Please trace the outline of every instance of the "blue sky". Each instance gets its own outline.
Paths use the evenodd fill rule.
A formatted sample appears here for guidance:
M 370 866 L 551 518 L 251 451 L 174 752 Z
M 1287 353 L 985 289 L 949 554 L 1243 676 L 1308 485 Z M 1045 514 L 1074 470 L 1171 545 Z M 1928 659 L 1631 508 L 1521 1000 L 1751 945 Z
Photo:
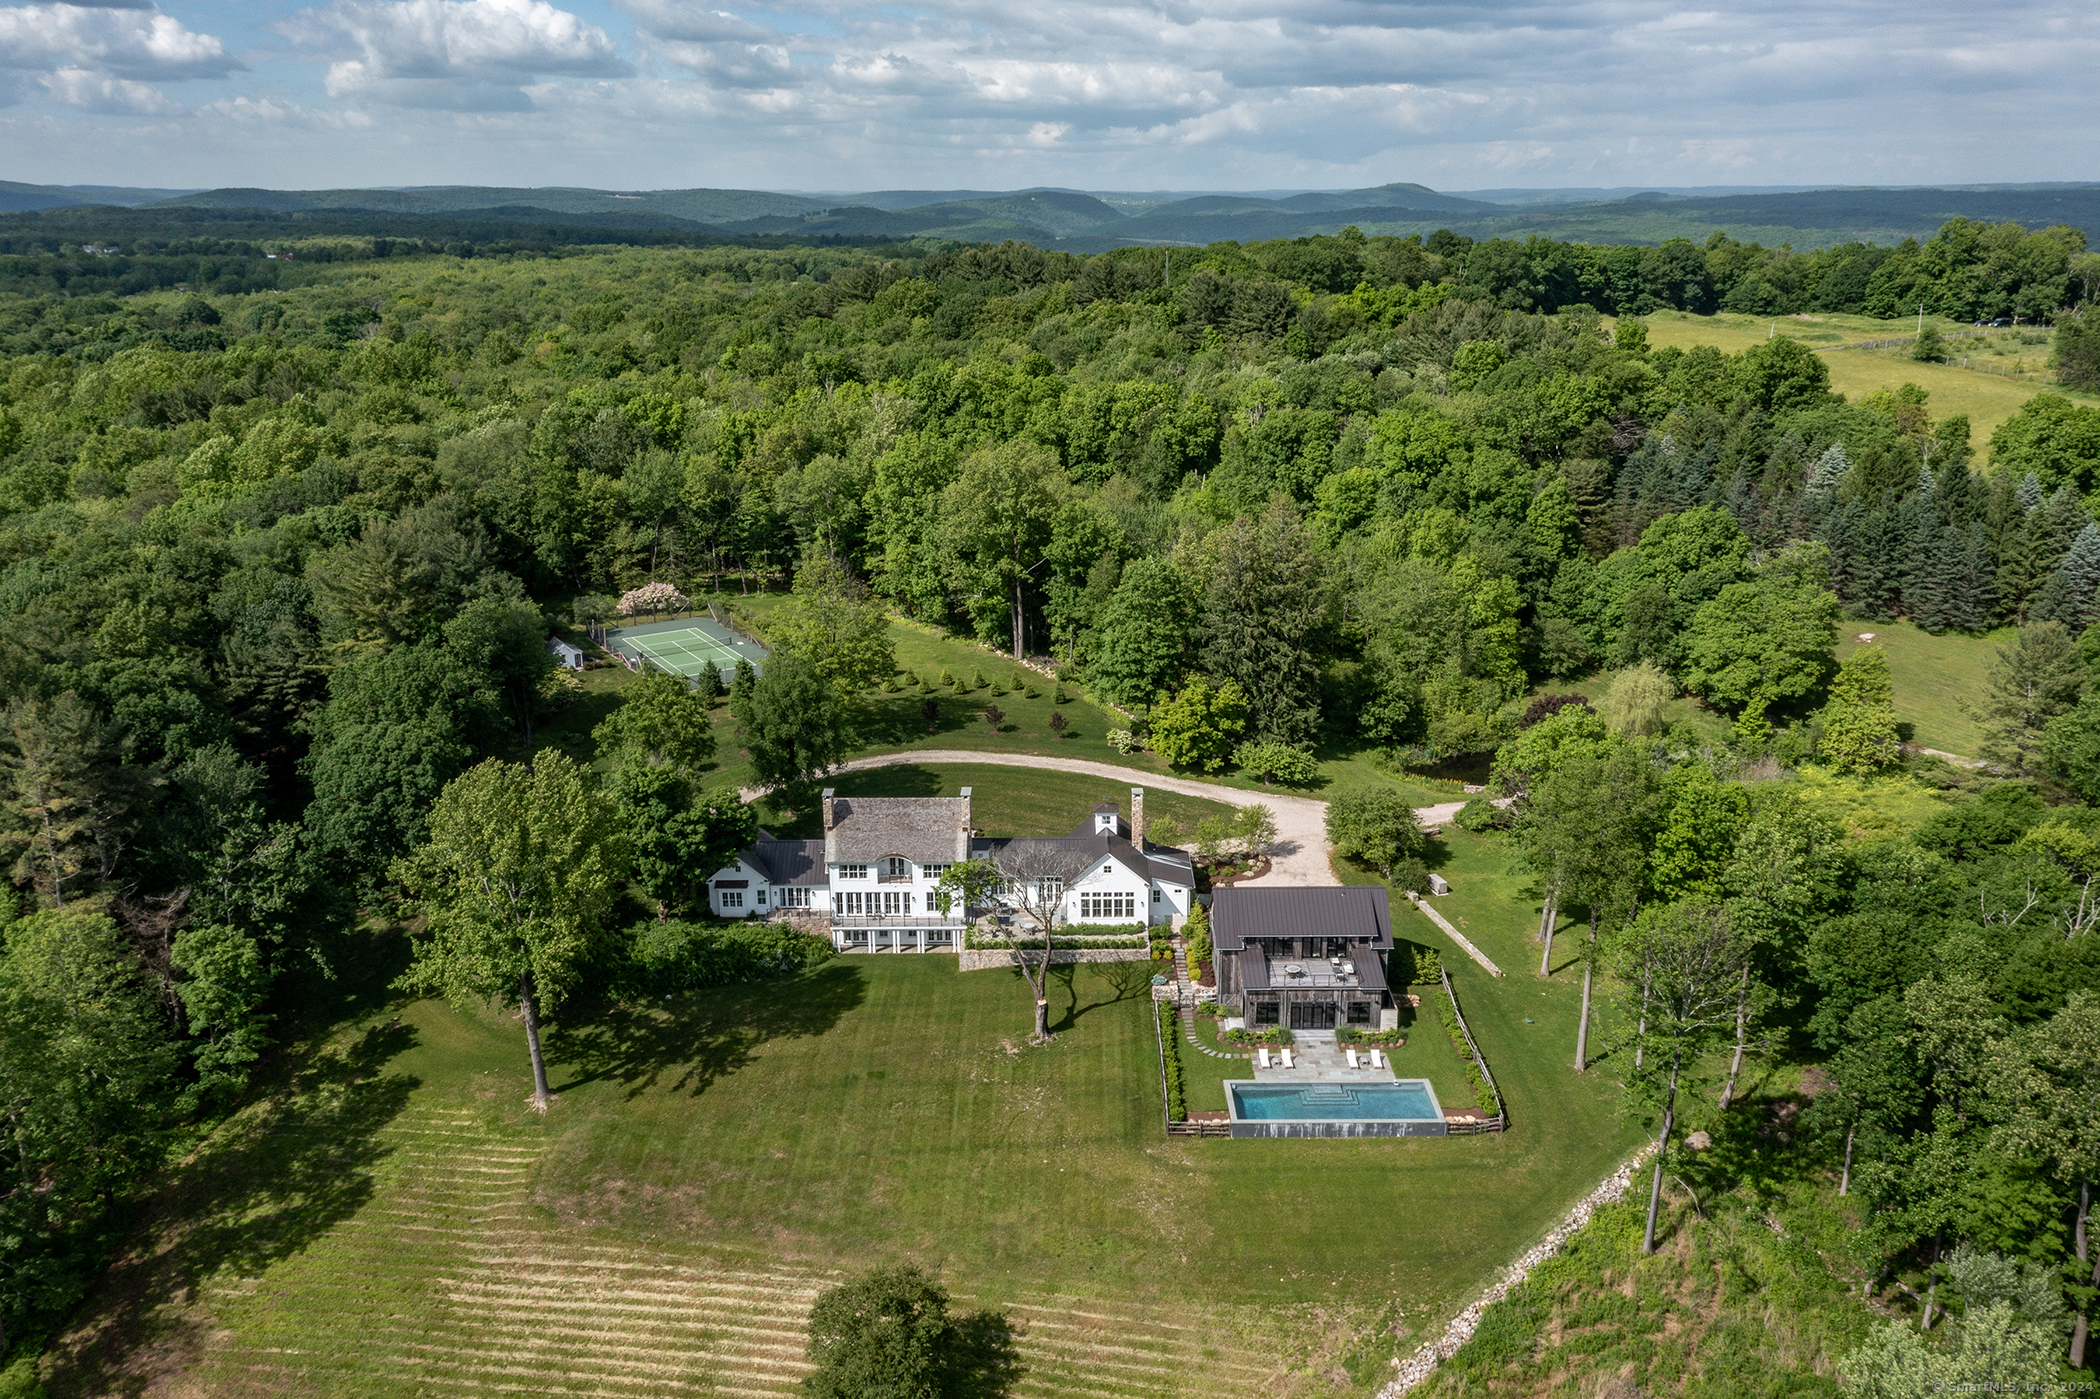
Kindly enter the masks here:
M 2100 178 L 2100 5 L 2090 3 L 1951 4 L 1943 0 L 1778 0 L 1755 9 L 1692 9 L 1658 0 L 1470 3 L 1039 0 L 742 4 L 732 0 L 119 0 L 98 5 L 0 3 L 0 177 L 33 182 L 303 188 L 444 183 L 845 190 L 908 187 L 1155 189 L 1329 188 L 1411 180 L 1435 187 L 1985 182 Z

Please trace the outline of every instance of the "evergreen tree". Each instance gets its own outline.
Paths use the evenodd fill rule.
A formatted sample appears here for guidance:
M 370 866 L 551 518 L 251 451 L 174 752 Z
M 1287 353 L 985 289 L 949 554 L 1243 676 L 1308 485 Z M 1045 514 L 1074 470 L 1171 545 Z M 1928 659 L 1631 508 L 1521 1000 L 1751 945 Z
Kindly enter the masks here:
M 2096 601 L 2096 588 L 2100 588 L 2100 528 L 2089 520 L 2075 538 L 2059 570 L 2066 586 L 2068 615 L 2061 620 L 2079 630 L 2093 619 Z
M 1806 481 L 1806 490 L 1812 496 L 1831 494 L 1852 467 L 1842 443 L 1832 443 L 1809 468 Z
M 2086 671 L 2069 630 L 2052 621 L 2037 621 L 2021 627 L 2013 640 L 2000 648 L 1988 672 L 1983 700 L 1970 711 L 1986 727 L 1982 757 L 2015 775 L 2031 775 L 2040 769 L 2043 731 L 2050 720 L 2070 710 L 2079 698 Z
M 2023 515 L 2031 515 L 2042 506 L 2044 497 L 2041 483 L 2036 473 L 2030 469 L 2020 477 L 2015 496 L 2016 501 Z
M 1958 582 L 1952 591 L 1951 625 L 1966 632 L 1981 632 L 1989 629 L 1996 619 L 1998 606 L 1997 567 L 1987 527 L 1979 521 L 1969 525 L 1962 541 L 1962 571 Z

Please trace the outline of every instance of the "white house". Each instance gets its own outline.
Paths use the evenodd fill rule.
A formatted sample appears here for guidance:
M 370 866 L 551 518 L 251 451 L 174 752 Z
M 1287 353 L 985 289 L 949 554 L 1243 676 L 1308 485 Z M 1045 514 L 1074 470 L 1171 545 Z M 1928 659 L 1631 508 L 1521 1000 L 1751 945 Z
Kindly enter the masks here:
M 1066 837 L 985 839 L 972 826 L 970 788 L 953 798 L 841 798 L 830 788 L 823 792 L 823 839 L 806 842 L 762 838 L 709 880 L 710 907 L 719 917 L 808 917 L 827 926 L 839 951 L 956 951 L 969 914 L 989 911 L 940 906 L 938 883 L 951 863 L 1044 846 L 1067 852 L 1067 865 L 1087 856 L 1083 870 L 1064 882 L 1060 920 L 1069 924 L 1164 924 L 1189 912 L 1196 882 L 1188 852 L 1143 841 L 1143 788 L 1132 788 L 1132 820 L 1126 825 L 1114 803 L 1106 803 Z
M 580 648 L 557 637 L 550 636 L 546 644 L 547 651 L 554 656 L 558 667 L 576 670 L 584 669 L 584 655 Z

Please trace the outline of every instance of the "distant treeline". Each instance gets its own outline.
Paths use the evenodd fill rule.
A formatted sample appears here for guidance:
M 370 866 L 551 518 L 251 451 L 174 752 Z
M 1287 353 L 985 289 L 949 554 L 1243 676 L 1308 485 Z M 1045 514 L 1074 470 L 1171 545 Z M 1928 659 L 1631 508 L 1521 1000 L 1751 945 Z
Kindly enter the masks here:
M 887 240 L 865 236 L 786 237 L 724 234 L 662 215 L 570 215 L 535 208 L 481 210 L 476 217 L 425 218 L 375 211 L 288 212 L 174 207 L 133 209 L 95 206 L 0 215 L 0 294 L 121 296 L 178 288 L 218 294 L 237 294 L 302 285 L 297 265 L 439 255 L 457 257 L 561 256 L 610 247 L 743 247 L 772 250 L 790 246 L 874 246 Z

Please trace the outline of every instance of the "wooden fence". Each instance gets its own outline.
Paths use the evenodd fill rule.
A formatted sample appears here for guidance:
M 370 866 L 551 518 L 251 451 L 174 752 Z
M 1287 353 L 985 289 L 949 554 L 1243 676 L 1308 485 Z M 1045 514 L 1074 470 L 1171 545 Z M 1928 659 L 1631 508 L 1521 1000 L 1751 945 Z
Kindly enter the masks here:
M 1439 967 L 1439 973 L 1443 988 L 1451 1004 L 1458 1026 L 1475 1063 L 1494 1098 L 1497 1110 L 1495 1117 L 1485 1122 L 1457 1123 L 1447 1120 L 1447 1134 L 1472 1134 L 1504 1131 L 1508 1124 L 1506 1106 L 1492 1077 L 1492 1073 L 1471 1034 L 1460 1007 L 1447 971 Z

